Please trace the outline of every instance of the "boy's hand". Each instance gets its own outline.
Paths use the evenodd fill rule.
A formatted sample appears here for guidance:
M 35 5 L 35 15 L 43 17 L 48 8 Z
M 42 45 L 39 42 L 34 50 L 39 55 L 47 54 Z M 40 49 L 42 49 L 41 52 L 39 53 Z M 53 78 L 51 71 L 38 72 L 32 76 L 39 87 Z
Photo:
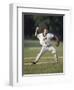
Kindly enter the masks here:
M 35 35 L 36 37 L 39 31 L 39 27 L 36 27 L 35 31 Z
M 39 27 L 36 27 L 36 33 L 39 29 Z

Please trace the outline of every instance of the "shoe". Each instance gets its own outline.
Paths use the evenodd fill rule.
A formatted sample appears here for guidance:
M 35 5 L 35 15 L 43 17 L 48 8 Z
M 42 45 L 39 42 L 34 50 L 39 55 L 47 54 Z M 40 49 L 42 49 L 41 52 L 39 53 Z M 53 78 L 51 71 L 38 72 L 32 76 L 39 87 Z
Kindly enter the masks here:
M 55 62 L 58 63 L 58 55 L 55 59 Z
M 33 61 L 32 64 L 36 64 L 37 63 Z

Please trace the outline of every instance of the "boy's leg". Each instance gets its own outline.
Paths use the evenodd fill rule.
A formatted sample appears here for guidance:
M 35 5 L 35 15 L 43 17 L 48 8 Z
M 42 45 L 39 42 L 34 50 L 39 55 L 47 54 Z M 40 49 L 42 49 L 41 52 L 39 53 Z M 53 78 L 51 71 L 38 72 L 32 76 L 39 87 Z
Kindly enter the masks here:
M 35 64 L 37 63 L 42 55 L 45 51 L 45 47 L 42 47 L 36 58 L 32 63 Z
M 54 60 L 57 62 L 58 62 L 58 58 L 56 50 L 53 46 L 52 46 L 48 48 L 49 52 L 50 50 L 51 52 L 54 56 Z

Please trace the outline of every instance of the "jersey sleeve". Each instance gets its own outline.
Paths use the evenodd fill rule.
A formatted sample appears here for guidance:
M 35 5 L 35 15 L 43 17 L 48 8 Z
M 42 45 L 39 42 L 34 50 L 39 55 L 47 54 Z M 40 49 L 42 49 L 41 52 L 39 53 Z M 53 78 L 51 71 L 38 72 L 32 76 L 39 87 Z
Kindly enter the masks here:
M 48 36 L 50 39 L 54 37 L 54 34 L 50 33 L 49 32 Z
M 38 34 L 37 36 L 38 40 L 41 36 L 41 34 Z

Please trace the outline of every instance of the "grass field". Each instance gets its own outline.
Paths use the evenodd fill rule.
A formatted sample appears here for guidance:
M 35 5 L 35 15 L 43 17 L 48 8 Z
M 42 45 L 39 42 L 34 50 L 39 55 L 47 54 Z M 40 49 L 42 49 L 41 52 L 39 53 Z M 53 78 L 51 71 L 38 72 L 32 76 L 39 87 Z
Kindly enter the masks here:
M 39 74 L 54 73 L 62 73 L 63 71 L 63 43 L 61 42 L 59 47 L 57 47 L 53 46 L 56 48 L 59 59 L 58 58 L 58 63 L 55 62 L 53 58 L 53 56 L 50 52 L 46 52 L 40 59 L 38 63 L 34 65 L 30 63 L 32 63 L 32 61 L 34 61 L 41 48 L 40 43 L 39 45 L 39 41 L 35 40 L 25 40 L 24 43 L 24 74 Z

